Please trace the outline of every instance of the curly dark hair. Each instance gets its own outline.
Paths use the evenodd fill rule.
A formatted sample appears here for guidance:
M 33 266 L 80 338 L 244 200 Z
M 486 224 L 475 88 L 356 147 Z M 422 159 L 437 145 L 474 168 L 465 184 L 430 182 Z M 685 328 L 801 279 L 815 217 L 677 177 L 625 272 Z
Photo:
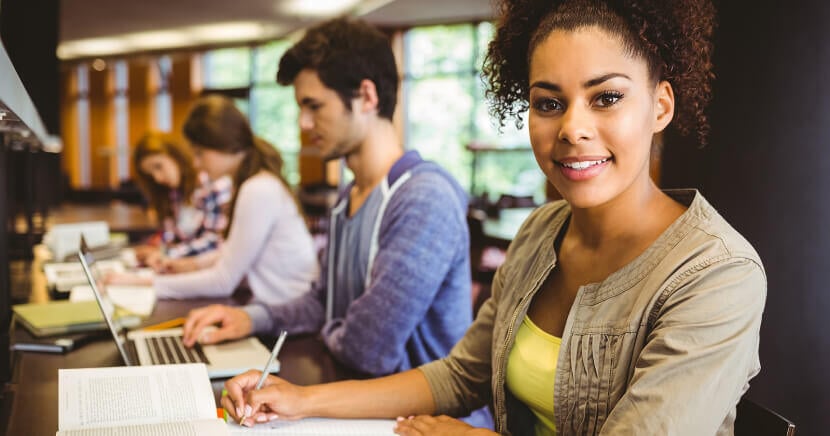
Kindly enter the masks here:
M 344 18 L 336 18 L 310 28 L 301 40 L 289 49 L 280 60 L 277 81 L 280 85 L 290 85 L 302 69 L 312 69 L 317 72 L 323 84 L 337 92 L 347 109 L 351 110 L 351 101 L 355 96 L 362 80 L 367 79 L 374 83 L 378 96 L 378 112 L 381 117 L 392 120 L 396 104 L 399 81 L 399 75 L 388 37 L 366 22 Z
M 711 99 L 712 63 L 712 37 L 715 26 L 715 8 L 709 0 L 503 0 L 499 6 L 500 17 L 495 36 L 489 45 L 482 73 L 487 82 L 487 95 L 490 100 L 491 113 L 503 128 L 508 118 L 514 118 L 517 126 L 523 125 L 522 114 L 529 109 L 529 60 L 534 48 L 554 30 L 573 30 L 584 27 L 596 26 L 620 38 L 626 50 L 646 61 L 653 81 L 669 81 L 672 86 L 676 101 L 675 115 L 672 126 L 681 136 L 694 132 L 701 146 L 705 143 L 709 130 L 705 109 Z

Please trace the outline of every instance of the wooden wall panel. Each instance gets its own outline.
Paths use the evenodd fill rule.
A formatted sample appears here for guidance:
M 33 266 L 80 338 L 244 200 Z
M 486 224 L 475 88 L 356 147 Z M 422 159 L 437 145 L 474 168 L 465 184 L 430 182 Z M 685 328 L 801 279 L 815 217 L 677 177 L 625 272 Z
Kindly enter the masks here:
M 172 103 L 172 134 L 183 141 L 182 127 L 191 106 L 194 101 L 198 96 L 199 89 L 195 89 L 193 85 L 193 78 L 194 70 L 191 63 L 198 61 L 198 56 L 191 54 L 174 56 L 172 60 L 172 70 L 169 80 L 169 87 Z
M 91 188 L 107 188 L 111 186 L 112 174 L 117 174 L 115 155 L 115 132 L 114 107 L 112 99 L 112 72 L 108 67 L 101 71 L 90 69 L 89 73 L 90 83 L 89 93 L 90 111 L 90 154 Z
M 130 60 L 129 65 L 128 95 L 129 118 L 129 129 L 128 136 L 130 160 L 135 143 L 153 127 L 153 107 L 155 90 L 151 83 L 151 76 L 152 60 L 144 58 Z M 134 177 L 131 160 L 130 162 L 130 178 Z
M 63 145 L 62 158 L 62 170 L 67 176 L 71 187 L 75 188 L 80 186 L 81 179 L 80 172 L 81 165 L 79 153 L 79 122 L 77 100 L 78 96 L 77 67 L 68 67 L 61 70 L 60 81 L 60 110 L 61 136 Z

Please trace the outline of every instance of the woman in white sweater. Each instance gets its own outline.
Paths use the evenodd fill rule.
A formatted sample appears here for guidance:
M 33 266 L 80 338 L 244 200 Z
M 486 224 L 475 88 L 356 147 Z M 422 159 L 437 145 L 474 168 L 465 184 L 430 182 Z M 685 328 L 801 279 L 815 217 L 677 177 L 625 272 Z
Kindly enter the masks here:
M 255 299 L 271 304 L 288 301 L 307 291 L 318 274 L 318 266 L 312 240 L 296 202 L 281 172 L 283 161 L 276 149 L 266 142 L 254 136 L 247 120 L 230 99 L 215 94 L 201 98 L 196 102 L 184 124 L 183 131 L 194 151 L 194 165 L 213 179 L 231 175 L 235 189 L 231 203 L 230 222 L 225 241 L 215 254 L 195 260 L 202 269 L 180 274 L 155 275 L 152 279 L 126 275 L 110 276 L 107 281 L 111 283 L 139 283 L 152 284 L 160 298 L 228 297 L 245 280 Z

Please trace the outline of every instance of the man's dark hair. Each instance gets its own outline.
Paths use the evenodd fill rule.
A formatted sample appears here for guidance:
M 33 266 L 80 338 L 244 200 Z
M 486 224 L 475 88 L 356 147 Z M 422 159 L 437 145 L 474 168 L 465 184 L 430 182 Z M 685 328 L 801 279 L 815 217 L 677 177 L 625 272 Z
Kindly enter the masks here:
M 381 117 L 392 120 L 397 98 L 399 78 L 395 61 L 388 38 L 378 30 L 363 21 L 337 18 L 310 28 L 302 39 L 288 50 L 280 60 L 277 81 L 280 85 L 290 85 L 302 69 L 311 69 L 317 72 L 322 83 L 337 92 L 345 106 L 349 109 L 362 80 L 367 79 L 374 83 L 378 96 L 378 110 Z

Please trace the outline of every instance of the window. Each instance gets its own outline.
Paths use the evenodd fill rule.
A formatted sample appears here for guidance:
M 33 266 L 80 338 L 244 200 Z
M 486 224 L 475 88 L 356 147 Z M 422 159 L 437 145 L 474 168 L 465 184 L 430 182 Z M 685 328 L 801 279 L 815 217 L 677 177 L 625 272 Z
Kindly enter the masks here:
M 299 129 L 297 123 L 297 109 L 294 101 L 293 90 L 289 87 L 282 87 L 276 83 L 276 73 L 279 60 L 291 42 L 280 40 L 254 47 L 241 47 L 215 50 L 207 52 L 203 57 L 202 72 L 206 89 L 221 91 L 234 98 L 238 108 L 248 116 L 254 133 L 275 146 L 281 153 L 285 163 L 284 174 L 289 182 L 296 185 L 299 181 L 298 163 L 300 144 Z
M 130 174 L 130 148 L 128 136 L 129 128 L 129 106 L 127 94 L 128 92 L 128 66 L 126 60 L 117 60 L 113 64 L 114 92 L 113 98 L 115 117 L 115 137 L 116 175 L 116 181 L 121 181 L 129 178 Z
M 219 49 L 206 52 L 203 58 L 203 75 L 205 86 L 210 89 L 221 89 L 246 88 L 250 86 L 251 70 L 251 49 L 247 47 L 237 47 L 233 48 Z
M 493 25 L 485 23 L 415 27 L 404 35 L 405 55 L 403 87 L 404 93 L 405 142 L 407 148 L 417 150 L 426 158 L 436 161 L 449 171 L 473 195 L 489 194 L 492 199 L 503 193 L 518 195 L 534 195 L 541 201 L 544 196 L 544 176 L 539 169 L 529 148 L 527 128 L 518 130 L 511 122 L 499 132 L 489 114 L 480 72 L 487 44 L 492 37 Z
M 276 76 L 279 60 L 287 49 L 291 46 L 291 42 L 281 40 L 257 47 L 254 52 L 253 63 L 254 75 L 250 98 L 249 114 L 254 131 L 264 139 L 278 148 L 282 154 L 284 161 L 284 173 L 289 182 L 296 185 L 299 181 L 299 174 L 298 165 L 300 146 L 300 135 L 298 123 L 298 109 L 294 99 L 293 87 L 283 87 L 276 83 Z
M 156 60 L 153 74 L 155 86 L 154 105 L 154 122 L 155 128 L 161 131 L 168 132 L 172 131 L 172 99 L 169 87 L 169 81 L 172 70 L 172 61 L 171 57 L 167 55 L 163 55 Z

